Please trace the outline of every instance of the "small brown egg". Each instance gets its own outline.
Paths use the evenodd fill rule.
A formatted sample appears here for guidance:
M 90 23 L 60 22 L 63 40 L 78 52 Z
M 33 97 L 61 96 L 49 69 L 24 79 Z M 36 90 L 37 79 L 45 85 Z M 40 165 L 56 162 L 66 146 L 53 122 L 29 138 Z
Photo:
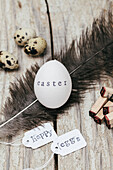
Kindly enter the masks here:
M 16 43 L 20 46 L 24 46 L 27 41 L 32 38 L 36 37 L 36 33 L 35 30 L 31 29 L 23 28 L 21 28 L 17 30 L 14 35 L 14 39 Z
M 43 54 L 47 46 L 46 40 L 41 37 L 36 37 L 38 38 L 34 38 L 30 39 L 24 47 L 24 49 L 25 53 L 29 55 L 30 56 L 38 56 L 42 54 L 42 52 Z
M 18 69 L 19 66 L 18 61 L 12 54 L 6 51 L 0 51 L 0 67 L 4 69 L 15 70 L 13 69 Z

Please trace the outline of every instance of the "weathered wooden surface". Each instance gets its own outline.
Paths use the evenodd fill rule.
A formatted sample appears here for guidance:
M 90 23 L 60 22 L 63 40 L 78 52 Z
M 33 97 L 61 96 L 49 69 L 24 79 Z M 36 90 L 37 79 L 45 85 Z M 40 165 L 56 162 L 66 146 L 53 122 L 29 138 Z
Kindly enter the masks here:
M 103 8 L 106 11 L 109 7 L 110 1 L 104 0 L 91 0 L 93 1 L 85 0 L 87 1 L 81 0 L 47 0 L 47 2 L 45 0 L 4 0 L 0 0 L 0 44 L 0 50 L 7 50 L 11 52 L 19 58 L 20 70 L 16 72 L 7 73 L 0 69 L 0 111 L 8 95 L 8 91 L 9 83 L 14 81 L 16 77 L 21 76 L 25 72 L 26 68 L 28 68 L 36 61 L 41 65 L 49 58 L 51 57 L 51 53 L 56 53 L 60 51 L 65 45 L 69 46 L 73 38 L 78 40 L 83 30 L 85 30 L 87 26 L 90 27 L 92 23 L 94 18 L 98 18 L 101 14 Z M 72 108 L 65 114 L 60 117 L 59 118 L 56 123 L 58 136 L 76 128 L 80 130 L 87 142 L 87 147 L 64 157 L 59 156 L 52 160 L 49 164 L 45 169 L 52 170 L 109 170 L 113 170 L 113 152 L 112 139 L 113 131 L 108 129 L 104 124 L 98 125 L 89 117 L 88 112 L 91 106 L 99 95 L 99 91 L 101 86 L 105 82 L 101 82 L 95 89 L 91 91 L 87 91 L 84 102 Z M 49 144 L 38 149 L 34 150 L 23 147 L 25 146 L 16 147 L 0 145 L 0 170 L 21 170 L 28 167 L 33 168 L 39 167 L 47 161 L 51 155 L 50 144 Z M 18 27 L 32 27 L 36 29 L 37 35 L 40 35 L 46 39 L 48 46 L 46 55 L 42 59 L 41 57 L 37 58 L 28 57 L 23 51 L 23 49 L 17 46 L 13 40 L 13 36 L 15 31 Z M 47 7 L 47 3 L 48 3 L 49 10 L 51 19 L 53 38 L 51 43 L 50 28 L 50 24 L 48 20 Z M 13 137 L 12 141 L 17 139 L 23 136 L 23 132 L 20 132 L 20 135 Z M 3 115 L 0 115 L 0 118 L 3 119 Z M 4 141 L 8 141 L 8 139 L 3 139 Z M 109 83 L 111 87 L 111 82 L 108 82 Z

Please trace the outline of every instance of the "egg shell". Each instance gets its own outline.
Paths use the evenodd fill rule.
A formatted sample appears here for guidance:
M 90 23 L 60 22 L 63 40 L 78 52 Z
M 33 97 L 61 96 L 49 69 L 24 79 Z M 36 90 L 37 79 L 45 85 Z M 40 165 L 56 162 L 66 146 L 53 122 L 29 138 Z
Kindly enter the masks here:
M 24 46 L 26 44 L 29 39 L 36 37 L 36 33 L 34 29 L 30 28 L 21 28 L 17 30 L 16 31 L 14 35 L 14 39 L 16 43 L 20 46 Z
M 51 60 L 53 61 L 49 61 L 42 66 L 37 73 L 35 78 L 34 85 L 34 91 L 36 96 L 41 104 L 48 108 L 49 108 L 53 109 L 58 108 L 65 104 L 69 98 L 70 95 L 72 90 L 72 83 L 70 75 L 66 68 L 63 64 L 56 60 Z
M 0 51 L 0 65 L 2 68 L 6 70 L 7 69 L 11 70 L 18 69 L 19 66 L 17 58 L 15 57 L 10 53 L 6 51 Z
M 45 50 L 47 46 L 47 43 L 45 39 L 41 37 L 36 37 L 38 38 L 33 38 L 28 41 L 24 47 L 24 52 L 30 56 L 34 56 L 32 57 L 37 56 L 38 56 L 44 53 Z

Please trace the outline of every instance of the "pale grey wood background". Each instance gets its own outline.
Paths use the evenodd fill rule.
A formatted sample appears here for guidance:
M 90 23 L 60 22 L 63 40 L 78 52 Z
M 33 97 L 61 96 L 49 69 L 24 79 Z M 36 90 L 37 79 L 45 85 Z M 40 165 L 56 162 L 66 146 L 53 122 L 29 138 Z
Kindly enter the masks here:
M 78 40 L 83 30 L 85 30 L 87 26 L 90 28 L 94 18 L 97 18 L 101 15 L 103 8 L 106 14 L 108 8 L 112 1 L 108 0 L 56 0 L 28 0 L 0 0 L 0 50 L 7 50 L 17 56 L 19 60 L 20 65 L 20 69 L 17 73 L 16 71 L 9 73 L 7 73 L 0 69 L 0 112 L 6 99 L 9 94 L 8 89 L 10 82 L 14 82 L 16 77 L 20 76 L 25 73 L 26 68 L 30 68 L 31 65 L 37 61 L 40 66 L 49 58 L 50 58 L 51 54 L 59 52 L 65 45 L 69 46 L 73 38 Z M 80 130 L 84 137 L 87 142 L 87 147 L 64 157 L 59 156 L 55 156 L 49 164 L 45 170 L 103 170 L 113 170 L 113 130 L 108 130 L 105 124 L 97 125 L 89 116 L 88 112 L 91 106 L 99 95 L 99 91 L 102 85 L 106 85 L 112 86 L 110 81 L 106 83 L 101 82 L 91 91 L 87 91 L 85 95 L 85 99 L 83 103 L 72 108 L 65 114 L 59 117 L 56 123 L 56 128 L 58 135 L 60 135 L 76 128 Z M 48 160 L 51 155 L 50 147 L 51 143 L 38 149 L 34 150 L 23 147 L 25 146 L 16 147 L 0 145 L 0 170 L 21 170 L 24 168 L 34 168 L 38 167 L 42 165 Z M 18 47 L 15 43 L 13 39 L 14 34 L 15 30 L 20 27 L 32 27 L 36 29 L 37 35 L 39 35 L 46 39 L 48 45 L 47 50 L 47 54 L 43 57 L 33 58 L 26 55 L 23 51 L 23 49 Z M 48 15 L 49 15 L 51 19 L 52 31 L 52 42 L 51 39 L 50 24 L 48 20 Z M 17 139 L 23 136 L 24 132 L 20 132 L 20 134 L 14 137 L 13 137 L 12 141 Z M 51 13 L 47 14 L 47 5 L 48 3 L 49 11 Z M 4 117 L 0 115 L 1 121 Z M 8 141 L 8 139 L 3 139 L 3 141 Z

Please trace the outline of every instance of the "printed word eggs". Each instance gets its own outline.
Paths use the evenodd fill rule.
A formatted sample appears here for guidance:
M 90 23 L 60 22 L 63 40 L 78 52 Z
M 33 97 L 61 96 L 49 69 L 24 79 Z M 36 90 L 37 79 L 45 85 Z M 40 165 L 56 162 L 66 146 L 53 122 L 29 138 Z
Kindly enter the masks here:
M 59 62 L 55 60 L 53 60 L 44 64 L 39 70 L 36 75 L 34 83 L 34 88 L 35 94 L 40 103 L 46 107 L 49 108 L 53 109 L 58 108 L 65 104 L 69 97 L 71 93 L 72 87 L 72 83 L 71 78 L 69 73 L 65 67 L 64 65 Z

